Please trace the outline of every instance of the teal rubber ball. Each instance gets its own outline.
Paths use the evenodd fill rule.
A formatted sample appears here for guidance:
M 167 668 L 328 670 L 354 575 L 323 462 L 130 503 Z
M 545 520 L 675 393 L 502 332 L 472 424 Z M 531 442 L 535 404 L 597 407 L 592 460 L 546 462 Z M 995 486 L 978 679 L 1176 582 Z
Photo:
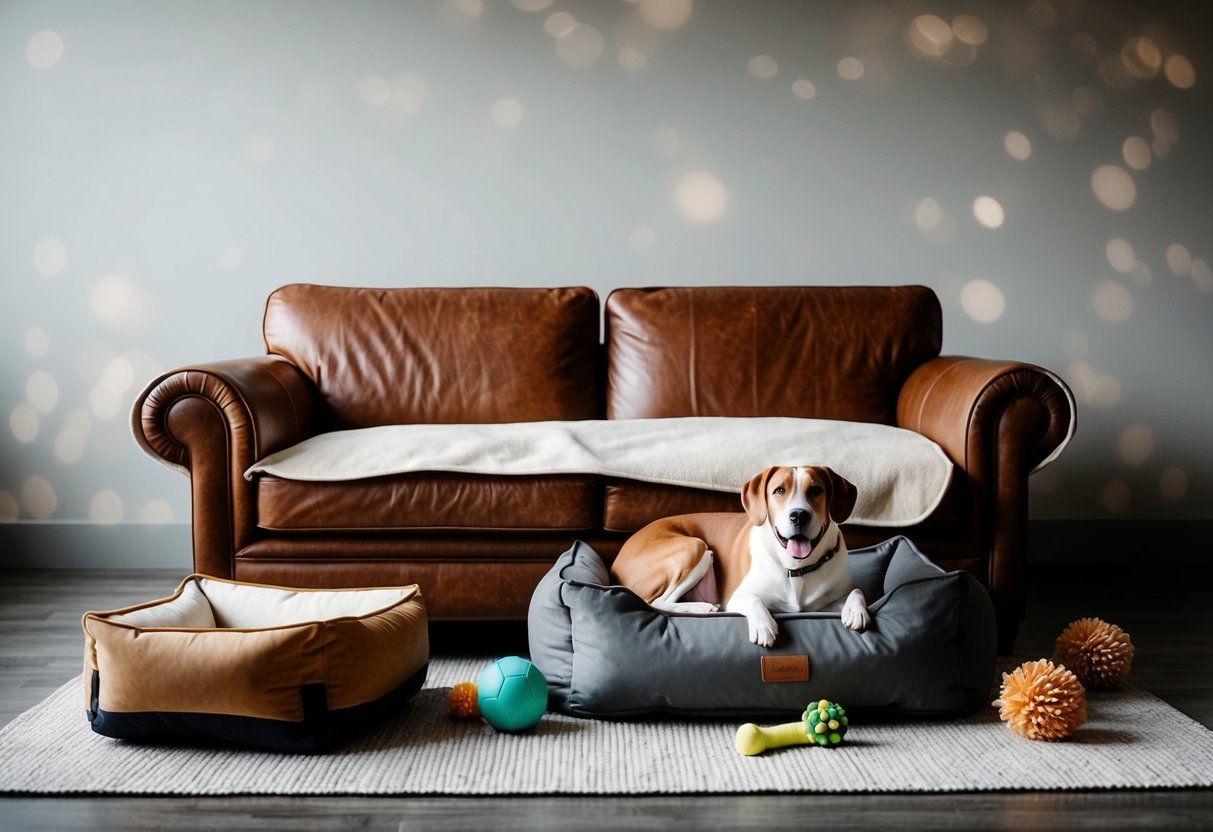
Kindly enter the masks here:
M 482 715 L 495 729 L 512 732 L 525 730 L 534 726 L 546 710 L 548 699 L 547 682 L 541 672 L 529 661 L 517 656 L 509 656 L 495 661 L 483 669 L 479 677 L 477 689 L 478 704 Z

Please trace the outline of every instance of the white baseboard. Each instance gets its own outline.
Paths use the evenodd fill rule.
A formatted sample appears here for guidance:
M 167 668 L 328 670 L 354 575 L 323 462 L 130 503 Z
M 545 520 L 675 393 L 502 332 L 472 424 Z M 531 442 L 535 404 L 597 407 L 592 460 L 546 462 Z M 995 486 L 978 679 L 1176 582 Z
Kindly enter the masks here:
M 174 569 L 186 574 L 192 570 L 191 528 L 189 524 L 126 524 L 108 525 L 74 522 L 27 522 L 0 523 L 0 569 Z

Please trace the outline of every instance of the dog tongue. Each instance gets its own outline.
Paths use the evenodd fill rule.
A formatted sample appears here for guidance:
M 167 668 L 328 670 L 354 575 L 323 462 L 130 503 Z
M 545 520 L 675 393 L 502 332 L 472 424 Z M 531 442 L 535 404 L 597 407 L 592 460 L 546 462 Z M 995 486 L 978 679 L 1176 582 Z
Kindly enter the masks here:
M 788 539 L 787 550 L 792 557 L 798 559 L 802 559 L 808 557 L 812 551 L 812 546 L 809 540 L 803 537 L 794 537 Z

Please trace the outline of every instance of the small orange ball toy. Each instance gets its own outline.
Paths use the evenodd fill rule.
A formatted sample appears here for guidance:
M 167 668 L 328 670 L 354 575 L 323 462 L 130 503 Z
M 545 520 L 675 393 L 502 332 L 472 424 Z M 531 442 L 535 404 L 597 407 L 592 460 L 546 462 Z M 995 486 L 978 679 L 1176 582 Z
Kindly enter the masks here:
M 469 681 L 464 681 L 453 686 L 447 700 L 448 711 L 452 717 L 466 719 L 480 716 L 477 685 Z

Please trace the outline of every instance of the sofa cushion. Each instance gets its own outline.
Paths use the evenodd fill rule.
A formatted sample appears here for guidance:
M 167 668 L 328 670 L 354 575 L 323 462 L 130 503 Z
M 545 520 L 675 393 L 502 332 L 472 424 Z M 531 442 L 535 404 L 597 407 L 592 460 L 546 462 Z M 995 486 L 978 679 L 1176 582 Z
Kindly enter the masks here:
M 336 429 L 403 423 L 469 423 L 592 418 L 599 414 L 598 373 L 599 307 L 596 294 L 588 288 L 521 289 L 499 288 L 444 288 L 368 289 L 294 284 L 275 290 L 267 301 L 263 329 L 267 352 L 286 356 L 308 376 L 319 392 L 322 427 Z
M 606 300 L 607 376 L 607 418 L 615 419 L 687 416 L 792 416 L 895 424 L 897 398 L 903 382 L 918 365 L 939 354 L 942 341 L 942 311 L 934 292 L 922 286 L 882 287 L 697 287 L 615 290 Z
M 504 477 L 431 472 L 328 482 L 309 482 L 266 476 L 257 478 L 257 522 L 260 527 L 273 530 L 382 530 L 468 528 L 517 531 L 526 530 L 588 530 L 599 524 L 599 482 L 595 476 L 567 475 Z

